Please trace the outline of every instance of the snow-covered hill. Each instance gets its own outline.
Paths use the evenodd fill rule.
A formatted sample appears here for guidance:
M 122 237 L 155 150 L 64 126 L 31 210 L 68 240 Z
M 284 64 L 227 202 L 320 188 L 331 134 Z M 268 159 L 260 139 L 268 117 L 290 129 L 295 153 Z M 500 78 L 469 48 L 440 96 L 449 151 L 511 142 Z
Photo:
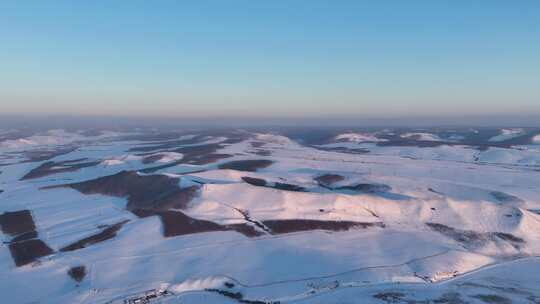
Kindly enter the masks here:
M 425 142 L 442 140 L 435 132 L 408 132 L 411 136 L 376 133 L 341 133 L 330 137 L 333 142 L 306 146 L 277 132 L 251 132 L 244 130 L 211 131 L 205 130 L 162 134 L 105 132 L 95 136 L 57 130 L 0 143 L 0 225 L 3 244 L 0 253 L 0 291 L 10 303 L 132 303 L 148 301 L 152 303 L 350 303 L 490 303 L 534 303 L 540 299 L 540 283 L 533 270 L 539 267 L 540 243 L 540 153 L 533 145 L 512 147 L 457 144 L 418 146 L 400 143 L 393 145 L 391 137 Z

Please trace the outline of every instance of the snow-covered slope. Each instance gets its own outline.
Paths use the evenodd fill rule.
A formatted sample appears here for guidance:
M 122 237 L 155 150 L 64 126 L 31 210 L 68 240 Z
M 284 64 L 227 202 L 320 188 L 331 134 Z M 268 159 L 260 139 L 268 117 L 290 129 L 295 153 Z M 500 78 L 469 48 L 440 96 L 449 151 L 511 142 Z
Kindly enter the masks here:
M 415 132 L 411 133 L 406 133 L 401 135 L 402 138 L 412 139 L 422 141 L 441 141 L 441 138 L 433 134 L 424 132 Z
M 494 142 L 499 142 L 514 138 L 524 134 L 524 130 L 520 128 L 515 128 L 511 129 L 501 129 L 499 135 L 494 136 L 489 139 L 489 141 Z
M 535 144 L 540 144 L 540 134 L 537 134 L 539 135 L 536 135 L 532 138 L 532 142 Z
M 152 303 L 397 303 L 428 301 L 435 303 L 481 303 L 490 300 L 524 302 L 540 300 L 540 283 L 531 269 L 538 268 L 540 251 L 540 155 L 532 146 L 515 148 L 490 147 L 482 151 L 466 145 L 416 146 L 384 146 L 362 137 L 346 135 L 331 145 L 352 145 L 369 149 L 369 153 L 357 154 L 321 150 L 317 147 L 305 146 L 277 133 L 250 133 L 246 131 L 217 132 L 205 131 L 203 135 L 146 140 L 133 136 L 107 138 L 79 135 L 46 144 L 51 150 L 68 142 L 77 142 L 76 149 L 40 161 L 11 161 L 0 168 L 0 221 L 3 243 L 0 253 L 0 293 L 12 303 L 126 303 L 130 300 L 148 300 Z M 0 152 L 12 158 L 12 150 Z
M 380 142 L 387 141 L 386 139 L 382 138 L 378 138 L 375 134 L 365 133 L 342 133 L 344 134 L 340 134 L 335 137 L 336 140 L 342 140 L 354 142 Z

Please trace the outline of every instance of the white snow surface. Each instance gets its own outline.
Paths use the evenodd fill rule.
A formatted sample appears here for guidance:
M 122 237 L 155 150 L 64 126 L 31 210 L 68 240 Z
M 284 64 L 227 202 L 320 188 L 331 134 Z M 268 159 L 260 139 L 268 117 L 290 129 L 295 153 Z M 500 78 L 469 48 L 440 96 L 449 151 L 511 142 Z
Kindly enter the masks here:
M 382 138 L 378 138 L 375 134 L 365 133 L 342 133 L 344 134 L 340 134 L 335 137 L 336 140 L 344 140 L 352 142 L 382 142 L 387 141 L 386 139 Z
M 501 129 L 499 135 L 494 136 L 489 139 L 489 141 L 494 142 L 499 142 L 511 139 L 519 136 L 523 134 L 524 134 L 524 130 L 520 128 L 513 128 L 509 129 Z
M 29 137 L 12 140 L 7 140 L 0 142 L 0 149 L 4 150 L 17 150 L 30 148 L 38 146 L 50 146 L 71 144 L 72 143 L 85 140 L 98 140 L 117 136 L 121 133 L 115 132 L 107 131 L 100 135 L 88 137 L 75 132 L 68 132 L 62 129 L 53 129 L 40 134 L 34 135 Z
M 405 298 L 418 300 L 437 299 L 450 292 L 456 293 L 469 303 L 482 303 L 478 294 L 495 294 L 521 304 L 540 295 L 538 274 L 540 249 L 540 158 L 538 150 L 491 148 L 483 152 L 464 146 L 414 147 L 381 147 L 366 142 L 369 154 L 350 154 L 324 151 L 302 146 L 283 136 L 274 134 L 256 134 L 255 139 L 266 142 L 271 155 L 264 157 L 250 154 L 248 142 L 226 145 L 216 153 L 229 153 L 235 156 L 218 162 L 243 159 L 269 159 L 275 162 L 271 166 L 252 172 L 218 169 L 216 165 L 180 165 L 160 170 L 159 174 L 180 177 L 181 187 L 204 181 L 198 195 L 183 212 L 194 218 L 226 225 L 248 223 L 239 210 L 248 211 L 252 221 L 298 219 L 384 223 L 384 227 L 357 228 L 346 231 L 310 230 L 250 238 L 233 231 L 206 232 L 166 238 L 162 233 L 162 222 L 155 216 L 140 218 L 125 210 L 126 198 L 96 194 L 86 195 L 69 188 L 42 189 L 46 186 L 87 180 L 120 172 L 144 168 L 141 157 L 128 151 L 142 142 L 123 142 L 91 143 L 95 138 L 52 131 L 46 135 L 57 139 L 31 138 L 24 139 L 44 145 L 55 145 L 70 142 L 88 142 L 75 151 L 55 157 L 54 162 L 84 158 L 101 161 L 99 165 L 69 172 L 64 172 L 27 181 L 19 178 L 42 163 L 23 162 L 0 167 L 0 213 L 27 209 L 31 211 L 39 238 L 56 252 L 33 264 L 16 268 L 6 243 L 0 250 L 0 291 L 10 303 L 119 303 L 153 289 L 169 291 L 172 295 L 163 296 L 149 303 L 238 303 L 233 299 L 205 290 L 210 288 L 240 292 L 244 299 L 276 301 L 283 303 L 382 303 L 373 295 L 386 292 L 400 292 Z M 331 190 L 319 186 L 313 178 L 325 173 L 339 174 L 345 177 L 336 186 L 364 183 L 389 185 L 390 191 L 382 193 L 359 193 Z M 70 252 L 58 252 L 61 247 L 101 231 L 101 227 L 123 221 L 129 220 L 112 239 Z M 294 192 L 250 185 L 241 180 L 245 176 L 302 186 L 307 192 Z M 84 264 L 89 274 L 78 284 L 67 275 L 68 268 Z M 454 229 L 455 237 L 432 229 L 425 223 L 436 223 Z M 172 152 L 161 152 L 163 163 L 181 160 L 183 155 Z M 179 174 L 184 169 L 203 172 Z M 460 241 L 464 233 L 471 243 Z M 4 241 L 9 241 L 9 236 L 0 234 Z M 512 243 L 506 239 L 522 240 Z M 435 138 L 423 134 L 421 138 Z
M 265 133 L 260 133 L 256 134 L 256 139 L 265 142 L 283 145 L 292 144 L 293 142 L 292 140 L 285 136 L 277 135 L 279 134 Z
M 441 141 L 442 139 L 436 135 L 431 133 L 423 132 L 409 132 L 411 133 L 406 133 L 399 136 L 403 138 L 418 140 L 421 141 Z

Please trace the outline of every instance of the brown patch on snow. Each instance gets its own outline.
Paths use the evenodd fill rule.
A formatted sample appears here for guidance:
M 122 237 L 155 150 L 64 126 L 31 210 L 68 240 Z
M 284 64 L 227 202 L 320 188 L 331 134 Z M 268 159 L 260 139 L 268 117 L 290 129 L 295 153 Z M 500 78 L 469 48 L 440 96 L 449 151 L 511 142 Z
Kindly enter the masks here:
M 266 180 L 263 179 L 250 177 L 245 176 L 240 178 L 247 183 L 251 185 L 265 187 L 267 184 Z
M 132 148 L 128 151 L 142 152 L 157 151 L 165 152 L 163 151 L 176 151 L 175 149 L 191 148 L 197 145 L 199 146 L 216 145 L 214 144 L 204 144 L 204 142 L 216 138 L 222 137 L 225 139 L 219 143 L 220 147 L 223 144 L 233 144 L 241 142 L 250 138 L 251 135 L 243 132 L 229 131 L 220 131 L 213 130 L 209 131 L 202 131 L 194 137 L 188 139 L 175 139 L 174 134 L 167 137 L 163 137 L 161 141 L 156 141 L 147 143 L 144 145 Z M 159 136 L 155 135 L 151 138 L 159 139 Z M 141 140 L 141 138 L 134 137 L 135 140 Z M 176 138 L 182 135 L 180 134 L 176 134 Z M 191 131 L 186 133 L 192 133 Z
M 36 228 L 30 210 L 19 210 L 21 211 L 7 212 L 0 215 L 0 227 L 3 233 L 10 235 L 15 237 L 27 233 L 34 232 Z
M 258 170 L 259 169 L 265 168 L 273 164 L 273 161 L 264 159 L 260 159 L 258 160 L 240 160 L 232 161 L 220 164 L 218 167 L 220 169 L 230 169 L 240 171 L 254 172 Z
M 9 249 L 12 257 L 17 267 L 25 265 L 33 262 L 39 258 L 53 253 L 54 251 L 50 248 L 41 240 L 37 239 L 38 233 L 35 231 L 36 227 L 31 212 L 28 210 L 19 210 L 21 211 L 10 212 L 6 212 L 0 215 L 0 227 L 3 233 L 13 237 L 9 243 Z
M 178 186 L 179 178 L 172 178 L 165 175 L 150 175 L 142 176 L 134 172 L 123 171 L 117 174 L 79 183 L 63 185 L 53 187 L 69 187 L 77 190 L 85 194 L 101 194 L 120 197 L 127 197 L 128 201 L 126 209 L 141 218 L 155 215 L 159 216 L 163 224 L 163 236 L 168 237 L 180 235 L 214 231 L 236 231 L 246 236 L 251 237 L 259 236 L 261 233 L 248 224 L 241 224 L 221 225 L 210 221 L 194 219 L 177 210 L 169 209 L 184 209 L 197 193 L 199 186 L 193 186 L 182 188 Z M 68 251 L 80 249 L 92 244 L 112 238 L 125 222 L 121 222 L 105 229 L 100 233 L 76 242 L 61 249 L 61 251 Z
M 369 223 L 349 221 L 330 221 L 322 220 L 300 219 L 286 219 L 282 220 L 266 220 L 261 222 L 266 226 L 271 229 L 272 233 L 279 234 L 302 231 L 317 230 L 340 231 L 345 231 L 351 229 L 357 229 L 361 228 L 363 229 L 371 227 L 378 227 L 383 228 L 386 226 L 381 222 L 377 222 Z
M 68 275 L 74 280 L 79 283 L 80 282 L 83 280 L 86 275 L 86 267 L 83 265 L 79 266 L 77 266 L 71 267 L 68 271 Z
M 152 210 L 145 210 L 139 209 L 131 211 L 136 215 L 142 218 L 155 215 L 159 216 L 163 225 L 163 235 L 166 237 L 171 237 L 196 233 L 220 231 L 236 231 L 248 237 L 255 237 L 261 235 L 261 233 L 253 228 L 253 227 L 246 224 L 240 224 L 222 225 L 209 221 L 192 218 L 180 211 L 176 211 L 168 210 L 164 211 Z
M 82 239 L 64 247 L 60 249 L 61 252 L 65 252 L 77 250 L 85 248 L 91 245 L 105 241 L 114 238 L 125 223 L 126 223 L 130 220 L 126 220 L 121 222 L 111 225 L 104 229 L 99 233 Z
M 491 242 L 497 243 L 500 242 L 505 242 L 509 244 L 518 251 L 525 242 L 526 241 L 509 233 L 497 232 L 478 232 L 471 230 L 463 230 L 450 227 L 442 224 L 429 222 L 425 224 L 433 230 L 442 234 L 462 244 L 466 248 L 473 250 L 484 246 Z
M 41 240 L 37 239 L 33 239 L 24 241 L 9 244 L 9 248 L 11 255 L 14 260 L 17 267 L 23 266 L 33 262 L 37 260 L 38 258 L 52 254 L 54 251 L 49 247 Z
M 328 187 L 334 184 L 335 183 L 342 181 L 346 178 L 342 176 L 337 174 L 324 174 L 314 178 L 315 181 L 320 185 L 326 187 Z
M 128 201 L 126 209 L 130 210 L 139 209 L 152 209 L 161 210 L 186 208 L 188 203 L 196 196 L 199 186 L 192 186 L 184 188 L 180 188 L 179 184 L 179 178 L 175 178 L 164 175 L 140 175 L 132 171 L 123 171 L 116 174 L 78 183 L 49 187 L 70 187 L 84 194 L 100 194 L 119 197 L 127 197 Z
M 142 159 L 142 163 L 145 164 L 149 164 L 154 163 L 162 159 L 165 156 L 162 154 L 152 154 L 148 156 L 147 156 Z
M 183 154 L 183 159 L 167 164 L 146 168 L 139 171 L 146 173 L 151 173 L 163 169 L 175 166 L 181 164 L 204 165 L 212 163 L 222 159 L 233 157 L 229 154 L 217 153 L 215 152 L 223 147 L 223 144 L 206 144 L 200 145 L 183 147 L 176 149 L 172 150 L 162 151 L 163 152 L 174 152 Z
M 391 187 L 387 185 L 383 184 L 382 184 L 381 184 L 359 183 L 361 184 L 350 185 L 334 188 L 336 190 L 347 190 L 356 192 L 371 193 L 382 193 L 391 191 Z
M 303 187 L 296 185 L 285 183 L 276 182 L 272 182 L 270 183 L 263 179 L 250 177 L 242 177 L 243 181 L 254 186 L 264 187 L 287 191 L 304 192 L 307 190 Z
M 77 147 L 58 147 L 60 148 L 53 149 L 33 150 L 24 152 L 24 154 L 23 154 L 27 159 L 27 160 L 23 162 L 34 162 L 45 161 L 61 155 L 67 154 L 74 151 Z
M 265 157 L 273 155 L 272 154 L 272 152 L 268 150 L 259 149 L 252 151 L 250 151 L 248 152 L 259 156 L 265 156 Z
M 266 145 L 267 144 L 266 142 L 258 141 L 253 141 L 251 142 L 250 143 L 251 147 L 256 148 L 260 148 Z
M 168 140 L 161 142 L 154 142 L 146 143 L 145 145 L 131 148 L 128 152 L 143 152 L 156 151 L 160 151 L 178 148 L 179 146 L 186 145 L 192 145 L 204 142 L 207 138 L 200 136 L 196 136 L 189 139 L 172 140 Z
M 50 161 L 44 163 L 28 172 L 28 173 L 21 178 L 21 180 L 25 180 L 38 178 L 54 174 L 66 172 L 72 172 L 77 171 L 82 168 L 95 166 L 99 164 L 99 161 L 81 162 L 87 159 L 83 158 L 81 159 L 70 160 L 58 162 Z
M 232 230 L 240 233 L 248 237 L 256 237 L 264 235 L 265 233 L 255 229 L 253 226 L 242 223 L 240 224 L 233 224 L 225 225 L 224 227 L 228 228 L 228 230 Z

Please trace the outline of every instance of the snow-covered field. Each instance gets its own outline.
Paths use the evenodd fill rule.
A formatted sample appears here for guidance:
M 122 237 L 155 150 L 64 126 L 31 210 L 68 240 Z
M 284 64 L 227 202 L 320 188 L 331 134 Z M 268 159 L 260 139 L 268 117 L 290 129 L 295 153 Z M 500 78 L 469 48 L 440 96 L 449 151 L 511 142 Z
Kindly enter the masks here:
M 501 129 L 499 135 L 493 136 L 493 137 L 489 139 L 489 141 L 494 142 L 499 142 L 517 137 L 524 134 L 524 130 L 520 128 L 514 128 L 512 129 Z
M 482 144 L 470 144 L 461 133 L 438 133 L 427 130 L 346 132 L 334 134 L 317 144 L 303 144 L 281 133 L 239 130 L 179 132 L 173 136 L 156 133 L 104 132 L 92 134 L 54 130 L 0 142 L 0 226 L 3 243 L 0 252 L 0 292 L 5 303 L 136 303 L 136 298 L 146 303 L 540 303 L 540 152 L 534 132 L 526 145 L 505 145 L 505 141 L 524 135 L 527 130 L 510 128 L 486 136 Z

